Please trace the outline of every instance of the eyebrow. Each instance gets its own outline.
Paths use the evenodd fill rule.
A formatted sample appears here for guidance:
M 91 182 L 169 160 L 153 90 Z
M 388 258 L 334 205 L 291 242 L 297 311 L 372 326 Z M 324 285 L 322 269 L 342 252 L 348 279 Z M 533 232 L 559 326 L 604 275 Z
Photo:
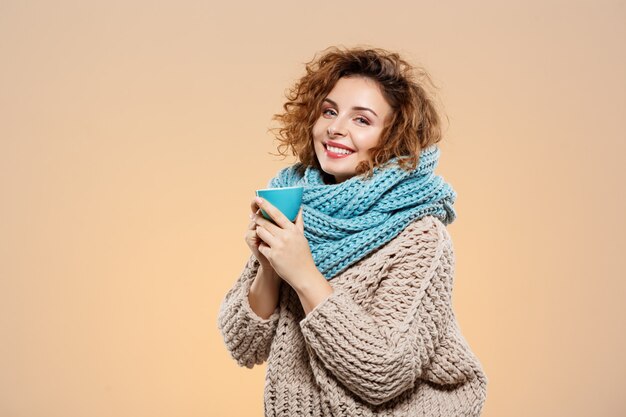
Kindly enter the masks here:
M 368 111 L 372 113 L 377 117 L 379 117 L 372 109 L 365 107 L 357 106 L 352 107 L 353 110 L 359 110 Z M 337 103 L 332 100 L 328 98 L 326 98 L 322 101 L 330 102 L 329 103 L 336 107 L 338 107 Z

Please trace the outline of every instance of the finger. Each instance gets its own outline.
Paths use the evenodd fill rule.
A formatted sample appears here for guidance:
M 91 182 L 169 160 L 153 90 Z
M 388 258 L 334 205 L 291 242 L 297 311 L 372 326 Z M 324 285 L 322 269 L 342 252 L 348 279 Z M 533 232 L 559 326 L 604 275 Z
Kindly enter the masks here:
M 256 231 L 258 236 L 270 247 L 274 246 L 276 242 L 276 238 L 271 233 L 261 226 L 257 226 Z
M 262 243 L 258 246 L 258 248 L 259 252 L 267 258 L 269 259 L 268 254 L 269 256 L 268 250 L 270 249 L 266 244 Z
M 256 197 L 255 201 L 259 206 L 261 208 L 269 215 L 280 228 L 288 228 L 292 224 L 283 213 L 270 203 L 267 200 Z
M 255 200 L 256 199 L 253 199 L 250 205 L 252 213 L 254 214 L 258 214 L 260 211 L 259 207 Z
M 304 231 L 303 211 L 302 205 L 301 207 L 296 218 L 296 222 L 295 223 L 298 229 L 302 232 Z
M 258 215 L 254 220 L 255 224 L 263 227 L 264 228 L 274 236 L 278 236 L 281 232 L 281 228 L 277 226 L 277 225 L 266 219 L 261 215 Z

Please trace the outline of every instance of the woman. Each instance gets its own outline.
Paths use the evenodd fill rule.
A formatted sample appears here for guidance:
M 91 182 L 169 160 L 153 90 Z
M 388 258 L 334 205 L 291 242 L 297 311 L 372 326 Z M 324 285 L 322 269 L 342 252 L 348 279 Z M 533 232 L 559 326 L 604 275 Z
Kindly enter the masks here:
M 481 365 L 460 332 L 452 307 L 454 250 L 445 226 L 455 219 L 453 204 L 457 195 L 448 183 L 433 173 L 439 157 L 440 119 L 424 84 L 430 80 L 425 71 L 413 67 L 394 53 L 374 48 L 330 49 L 306 65 L 307 74 L 291 89 L 283 113 L 275 116 L 281 123 L 278 139 L 298 157 L 300 162 L 281 170 L 268 187 L 304 186 L 303 204 L 294 224 L 267 201 L 253 201 L 251 219 L 245 238 L 252 253 L 235 285 L 227 292 L 219 311 L 218 324 L 228 350 L 238 364 L 249 368 L 267 361 L 264 407 L 266 416 L 479 416 L 485 400 L 487 380 Z M 261 207 L 272 217 L 273 223 L 258 215 Z

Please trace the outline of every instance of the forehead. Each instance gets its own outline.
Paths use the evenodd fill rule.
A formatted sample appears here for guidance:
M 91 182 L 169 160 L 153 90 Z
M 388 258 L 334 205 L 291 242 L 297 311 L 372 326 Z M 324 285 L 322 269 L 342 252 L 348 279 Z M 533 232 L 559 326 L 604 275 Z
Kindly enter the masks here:
M 342 100 L 347 105 L 365 105 L 366 103 L 372 105 L 379 105 L 381 109 L 387 104 L 382 92 L 380 85 L 376 81 L 366 77 L 358 76 L 341 77 L 335 84 L 327 96 L 340 104 Z

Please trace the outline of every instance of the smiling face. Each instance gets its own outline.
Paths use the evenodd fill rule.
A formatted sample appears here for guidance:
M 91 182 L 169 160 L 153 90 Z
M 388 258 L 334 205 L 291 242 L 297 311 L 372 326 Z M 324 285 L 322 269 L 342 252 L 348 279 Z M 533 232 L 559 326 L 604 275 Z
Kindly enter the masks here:
M 322 103 L 320 115 L 313 127 L 312 131 L 315 153 L 323 171 L 334 176 L 337 183 L 343 182 L 356 174 L 356 168 L 359 162 L 370 159 L 368 150 L 378 145 L 385 122 L 392 112 L 392 108 L 383 96 L 379 86 L 373 79 L 358 76 L 340 78 L 326 97 Z M 354 151 L 346 154 L 338 150 L 336 146 L 342 146 Z

